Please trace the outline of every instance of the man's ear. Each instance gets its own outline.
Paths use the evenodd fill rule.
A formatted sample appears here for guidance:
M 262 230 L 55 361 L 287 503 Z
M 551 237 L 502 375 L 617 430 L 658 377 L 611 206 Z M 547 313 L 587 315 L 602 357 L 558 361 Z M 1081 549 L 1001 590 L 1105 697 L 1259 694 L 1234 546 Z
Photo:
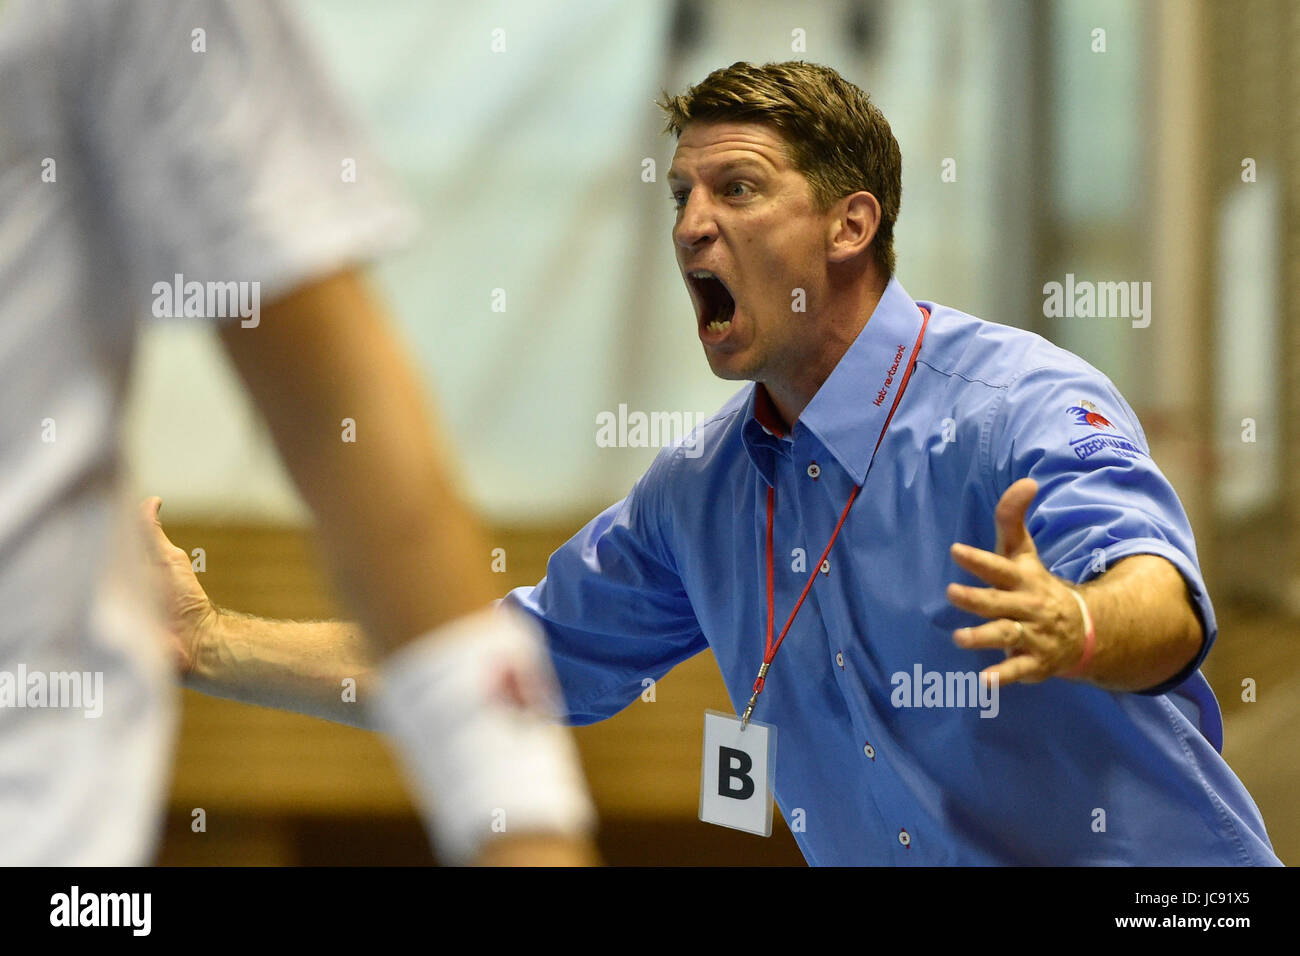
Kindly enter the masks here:
M 849 261 L 867 249 L 877 233 L 881 219 L 881 205 L 874 195 L 865 191 L 858 191 L 842 198 L 836 203 L 828 220 L 827 246 L 829 262 L 837 263 Z

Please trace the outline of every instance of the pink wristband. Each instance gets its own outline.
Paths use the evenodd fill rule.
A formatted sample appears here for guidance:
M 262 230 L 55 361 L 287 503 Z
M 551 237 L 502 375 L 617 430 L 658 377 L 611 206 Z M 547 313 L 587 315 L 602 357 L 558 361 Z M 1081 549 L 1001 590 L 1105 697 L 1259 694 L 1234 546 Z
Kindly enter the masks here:
M 1077 677 L 1082 676 L 1091 660 L 1095 645 L 1095 632 L 1093 623 L 1084 599 L 1074 588 L 1070 588 L 1070 592 L 1078 604 L 1080 609 L 1085 630 L 1084 649 L 1078 664 L 1063 676 L 1070 677 Z

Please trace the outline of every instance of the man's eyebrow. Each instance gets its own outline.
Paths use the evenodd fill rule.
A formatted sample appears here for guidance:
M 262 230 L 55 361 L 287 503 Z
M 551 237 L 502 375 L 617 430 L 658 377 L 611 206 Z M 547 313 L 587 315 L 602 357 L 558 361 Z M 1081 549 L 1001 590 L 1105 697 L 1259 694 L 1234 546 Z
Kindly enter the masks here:
M 713 166 L 705 165 L 702 171 L 702 179 L 711 176 L 717 177 L 741 169 L 751 169 L 763 174 L 768 173 L 765 164 L 755 159 L 746 158 L 729 160 Z M 681 182 L 687 179 L 674 168 L 670 168 L 666 175 L 666 180 Z
M 716 175 L 734 171 L 743 168 L 751 168 L 761 172 L 766 172 L 768 164 L 752 158 L 745 158 L 726 161 L 710 171 Z

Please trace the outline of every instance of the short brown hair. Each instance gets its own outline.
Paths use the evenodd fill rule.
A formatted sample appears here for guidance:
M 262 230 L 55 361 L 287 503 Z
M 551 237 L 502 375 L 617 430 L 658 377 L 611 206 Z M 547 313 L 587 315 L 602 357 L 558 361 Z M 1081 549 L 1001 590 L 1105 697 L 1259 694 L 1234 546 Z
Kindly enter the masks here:
M 808 181 L 815 199 L 823 212 L 842 197 L 863 189 L 873 194 L 881 204 L 881 221 L 872 243 L 875 261 L 889 278 L 895 271 L 893 232 L 901 201 L 901 153 L 887 121 L 865 92 L 829 67 L 798 61 L 755 66 L 743 61 L 711 73 L 700 83 L 673 97 L 665 91 L 657 104 L 668 116 L 665 132 L 679 136 L 690 122 L 743 121 L 763 123 L 774 127 L 785 140 L 793 165 Z

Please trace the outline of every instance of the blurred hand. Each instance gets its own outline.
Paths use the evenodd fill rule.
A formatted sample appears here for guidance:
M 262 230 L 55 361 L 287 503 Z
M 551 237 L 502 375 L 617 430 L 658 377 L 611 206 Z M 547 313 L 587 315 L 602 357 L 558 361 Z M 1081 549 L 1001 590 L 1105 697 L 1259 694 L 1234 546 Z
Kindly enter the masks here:
M 149 497 L 140 504 L 140 514 L 151 564 L 155 571 L 155 578 L 163 598 L 171 654 L 179 675 L 184 679 L 193 669 L 198 648 L 205 632 L 213 626 L 218 612 L 199 583 L 191 564 L 190 556 L 167 538 L 158 516 L 162 502 L 160 497 Z

